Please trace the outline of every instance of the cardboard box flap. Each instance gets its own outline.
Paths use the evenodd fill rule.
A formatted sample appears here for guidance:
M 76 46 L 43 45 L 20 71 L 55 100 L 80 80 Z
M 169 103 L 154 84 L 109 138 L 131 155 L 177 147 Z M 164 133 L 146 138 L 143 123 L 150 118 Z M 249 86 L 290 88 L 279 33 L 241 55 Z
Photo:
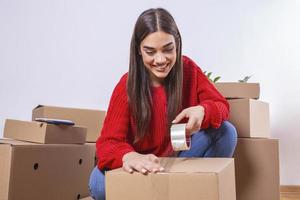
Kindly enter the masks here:
M 27 145 L 25 146 L 30 145 L 39 145 L 39 144 L 28 142 L 21 141 L 17 140 L 15 140 L 8 138 L 1 138 L 0 141 L 0 145 L 5 145 L 5 144 L 7 145 L 16 146 L 19 145 L 17 146 L 25 145 L 23 146 Z
M 196 173 L 207 172 L 218 173 L 228 166 L 234 160 L 231 158 L 161 158 L 160 162 L 164 167 L 166 172 L 173 172 L 178 173 L 185 172 Z
M 42 146 L 46 148 L 50 146 L 57 146 L 57 147 L 69 145 L 67 146 L 80 146 L 84 144 L 45 144 L 30 142 L 23 141 L 11 139 L 9 138 L 1 138 L 0 141 L 0 145 L 4 145 L 17 146 L 19 147 L 24 146 Z M 91 144 L 90 146 L 92 146 Z
M 35 110 L 41 108 L 46 108 L 61 109 L 67 109 L 74 110 L 72 109 L 81 110 L 96 111 L 100 112 L 104 110 L 91 109 L 89 108 L 78 108 L 68 107 L 56 106 L 52 106 L 39 104 L 32 110 Z
M 218 173 L 228 166 L 233 163 L 233 158 L 160 158 L 160 163 L 165 169 L 165 171 L 160 173 L 160 174 L 165 173 L 201 173 L 203 172 L 208 173 Z M 117 168 L 119 169 L 112 170 L 111 172 L 118 173 L 127 173 L 121 168 Z

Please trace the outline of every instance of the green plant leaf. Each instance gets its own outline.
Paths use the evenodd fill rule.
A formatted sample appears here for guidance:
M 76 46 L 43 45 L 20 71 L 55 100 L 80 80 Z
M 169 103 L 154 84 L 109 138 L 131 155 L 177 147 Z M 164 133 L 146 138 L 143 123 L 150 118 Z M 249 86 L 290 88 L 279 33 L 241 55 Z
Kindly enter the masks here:
M 203 71 L 204 75 L 206 76 L 208 80 L 214 83 L 217 81 L 221 78 L 220 76 L 213 78 L 212 76 L 213 72 L 208 72 L 207 74 L 207 71 Z
M 245 83 L 249 82 L 247 81 L 253 76 L 251 75 L 249 76 L 245 76 L 242 80 L 238 80 L 238 82 Z
M 246 83 L 251 77 L 252 76 L 250 76 L 246 76 L 244 80 L 245 80 Z
M 207 75 L 207 76 L 209 79 L 212 74 L 212 72 L 209 72 Z
M 213 81 L 215 83 L 222 77 L 219 76 L 217 77 L 215 77 Z

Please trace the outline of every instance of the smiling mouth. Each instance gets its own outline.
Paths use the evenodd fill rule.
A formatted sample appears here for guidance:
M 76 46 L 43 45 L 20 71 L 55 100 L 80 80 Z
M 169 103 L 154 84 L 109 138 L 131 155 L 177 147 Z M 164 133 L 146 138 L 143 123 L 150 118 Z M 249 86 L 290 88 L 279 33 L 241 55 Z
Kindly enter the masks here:
M 152 64 L 152 68 L 153 67 L 158 71 L 162 72 L 166 70 L 169 66 L 169 64 L 167 64 L 162 67 L 153 66 Z

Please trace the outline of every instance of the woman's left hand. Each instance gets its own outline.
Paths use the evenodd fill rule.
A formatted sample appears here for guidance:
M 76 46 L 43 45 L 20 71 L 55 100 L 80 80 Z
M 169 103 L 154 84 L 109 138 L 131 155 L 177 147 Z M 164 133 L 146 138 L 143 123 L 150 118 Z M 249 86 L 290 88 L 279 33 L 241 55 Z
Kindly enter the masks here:
M 186 126 L 186 130 L 191 134 L 195 132 L 200 130 L 203 119 L 204 119 L 205 111 L 204 107 L 199 105 L 200 106 L 195 106 L 184 109 L 181 113 L 178 114 L 176 118 L 171 122 L 173 123 L 177 123 L 181 121 L 182 119 L 187 118 L 188 118 L 188 122 Z

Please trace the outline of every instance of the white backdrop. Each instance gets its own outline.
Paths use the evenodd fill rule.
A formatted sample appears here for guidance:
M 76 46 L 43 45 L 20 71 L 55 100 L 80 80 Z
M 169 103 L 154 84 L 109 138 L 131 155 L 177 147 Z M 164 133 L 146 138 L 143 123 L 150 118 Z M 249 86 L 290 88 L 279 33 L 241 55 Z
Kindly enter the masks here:
M 2 136 L 5 118 L 10 118 L 30 120 L 32 108 L 39 104 L 86 108 L 106 109 L 113 89 L 122 74 L 128 70 L 129 46 L 131 35 L 135 21 L 142 11 L 151 7 L 164 7 L 172 13 L 181 31 L 183 39 L 183 53 L 196 61 L 205 70 L 212 71 L 216 75 L 222 75 L 222 81 L 236 81 L 247 75 L 253 74 L 250 82 L 261 82 L 261 100 L 270 102 L 272 137 L 280 139 L 281 185 L 300 185 L 300 144 L 300 132 L 298 128 L 300 116 L 300 90 L 297 82 L 300 71 L 300 0 L 246 0 L 208 1 L 154 0 L 150 1 L 132 0 L 128 1 L 72 0 L 0 0 L 0 136 Z

